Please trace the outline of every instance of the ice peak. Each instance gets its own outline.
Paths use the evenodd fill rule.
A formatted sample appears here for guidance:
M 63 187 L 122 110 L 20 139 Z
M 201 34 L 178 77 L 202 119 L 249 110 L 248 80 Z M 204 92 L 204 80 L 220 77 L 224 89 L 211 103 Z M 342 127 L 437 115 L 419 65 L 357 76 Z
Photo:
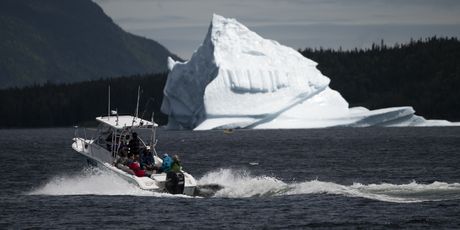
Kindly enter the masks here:
M 232 18 L 226 18 L 222 16 L 217 14 L 213 14 L 213 16 L 211 24 L 211 34 L 212 38 L 217 39 L 220 37 L 229 36 L 235 37 L 235 35 L 239 35 L 240 36 L 246 34 L 247 32 L 251 32 L 247 27 L 237 21 L 236 19 Z M 259 39 L 263 39 L 259 36 L 258 37 Z M 252 35 L 256 35 L 254 32 Z
M 280 68 L 284 69 L 302 66 L 306 68 L 316 67 L 316 63 L 313 61 L 304 57 L 294 49 L 284 46 L 273 40 L 263 38 L 235 19 L 231 18 L 226 18 L 217 14 L 213 14 L 212 21 L 207 35 L 203 44 L 212 46 L 215 60 L 217 65 L 232 68 L 243 68 L 245 69 L 254 67 L 258 69 L 276 69 Z M 323 80 L 328 82 L 329 80 L 323 76 Z M 300 61 L 302 64 L 298 65 Z M 254 65 L 247 65 L 250 63 Z
M 235 19 L 227 18 L 224 17 L 215 13 L 214 12 L 212 19 L 212 21 L 211 22 L 213 26 L 218 26 L 222 24 L 226 24 L 230 21 L 234 21 L 232 22 L 239 24 Z

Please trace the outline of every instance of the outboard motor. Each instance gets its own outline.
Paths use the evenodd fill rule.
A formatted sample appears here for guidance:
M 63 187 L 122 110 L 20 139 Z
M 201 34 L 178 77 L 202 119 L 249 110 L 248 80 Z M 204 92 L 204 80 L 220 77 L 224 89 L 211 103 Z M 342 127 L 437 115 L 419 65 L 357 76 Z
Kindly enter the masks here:
M 178 173 L 172 172 L 168 172 L 166 178 L 166 182 L 165 187 L 168 192 L 172 194 L 183 194 L 185 184 L 185 180 L 184 175 L 182 172 L 176 172 Z

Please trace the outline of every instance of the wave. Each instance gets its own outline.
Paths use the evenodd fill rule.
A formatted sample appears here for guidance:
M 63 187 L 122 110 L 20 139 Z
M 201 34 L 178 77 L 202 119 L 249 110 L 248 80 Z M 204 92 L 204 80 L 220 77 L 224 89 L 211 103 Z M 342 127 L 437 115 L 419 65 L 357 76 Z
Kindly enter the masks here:
M 76 195 L 124 195 L 139 196 L 172 197 L 173 195 L 164 193 L 160 193 L 143 190 L 123 179 L 114 173 L 110 171 L 95 167 L 87 167 L 80 172 L 74 175 L 61 175 L 53 178 L 45 184 L 25 194 L 28 195 L 49 195 L 53 196 Z
M 358 197 L 387 202 L 407 203 L 431 201 L 453 200 L 460 199 L 460 183 L 435 182 L 428 184 L 423 184 L 413 181 L 407 184 L 392 184 L 388 183 L 372 184 L 353 183 L 352 185 L 344 185 L 316 180 L 288 183 L 271 176 L 253 176 L 248 170 L 226 169 L 219 169 L 207 173 L 198 180 L 197 195 L 202 197 L 238 198 L 316 194 L 328 194 L 341 195 L 349 197 Z M 78 195 L 118 195 L 164 197 L 190 197 L 183 195 L 174 195 L 143 190 L 121 178 L 113 172 L 95 167 L 89 167 L 76 174 L 56 176 L 43 185 L 36 188 L 25 194 L 30 195 L 49 195 L 53 196 Z
M 351 185 L 343 185 L 331 182 L 325 182 L 317 180 L 287 183 L 273 177 L 267 176 L 252 176 L 248 171 L 242 170 L 222 169 L 208 173 L 198 180 L 198 185 L 214 184 L 222 186 L 220 190 L 215 191 L 214 197 L 239 198 L 261 196 L 278 196 L 291 195 L 314 194 L 330 194 L 341 195 L 351 197 L 358 197 L 388 202 L 405 203 L 448 200 L 460 199 L 460 184 L 456 183 L 434 182 L 430 184 L 421 184 L 414 181 L 407 184 L 392 184 L 388 183 L 374 184 L 368 184 L 354 183 Z

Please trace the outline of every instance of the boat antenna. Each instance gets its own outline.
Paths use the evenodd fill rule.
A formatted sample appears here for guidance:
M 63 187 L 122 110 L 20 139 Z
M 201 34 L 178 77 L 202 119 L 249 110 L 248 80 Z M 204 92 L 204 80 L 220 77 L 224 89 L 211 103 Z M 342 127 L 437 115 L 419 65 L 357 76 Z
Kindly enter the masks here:
M 138 86 L 138 90 L 137 101 L 136 110 L 135 117 L 138 118 L 139 103 L 140 97 L 140 86 Z
M 138 93 L 136 106 L 135 115 L 133 118 L 132 123 L 133 126 L 136 120 L 136 118 L 138 118 L 139 101 L 140 95 L 140 86 L 138 86 Z
M 110 120 L 110 83 L 108 86 L 108 120 Z
M 154 112 L 152 112 L 151 123 L 152 121 L 152 140 L 151 140 L 152 142 L 151 147 L 153 151 L 153 152 L 157 157 L 158 155 L 158 153 L 156 151 L 156 147 L 158 140 L 157 142 L 156 135 L 156 128 L 154 120 Z
M 155 98 L 151 97 L 150 96 L 149 101 L 148 99 L 145 105 L 144 104 L 144 109 L 142 113 L 140 118 L 143 118 L 148 108 L 150 102 L 154 102 L 155 100 Z

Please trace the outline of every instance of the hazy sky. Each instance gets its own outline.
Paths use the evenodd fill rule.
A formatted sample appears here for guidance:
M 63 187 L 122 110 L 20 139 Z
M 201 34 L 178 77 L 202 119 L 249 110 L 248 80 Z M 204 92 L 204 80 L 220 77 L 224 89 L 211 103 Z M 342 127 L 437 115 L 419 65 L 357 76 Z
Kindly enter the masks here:
M 296 49 L 310 47 L 342 48 L 346 49 L 368 47 L 374 42 L 379 43 L 382 38 L 387 44 L 402 43 L 407 42 L 411 38 L 418 38 L 436 35 L 441 36 L 455 36 L 460 37 L 460 0 L 235 0 L 231 1 L 217 0 L 95 0 L 116 23 L 129 32 L 151 38 L 166 46 L 169 50 L 184 58 L 189 58 L 193 52 L 203 40 L 209 25 L 213 13 L 236 19 L 263 37 L 275 40 Z

